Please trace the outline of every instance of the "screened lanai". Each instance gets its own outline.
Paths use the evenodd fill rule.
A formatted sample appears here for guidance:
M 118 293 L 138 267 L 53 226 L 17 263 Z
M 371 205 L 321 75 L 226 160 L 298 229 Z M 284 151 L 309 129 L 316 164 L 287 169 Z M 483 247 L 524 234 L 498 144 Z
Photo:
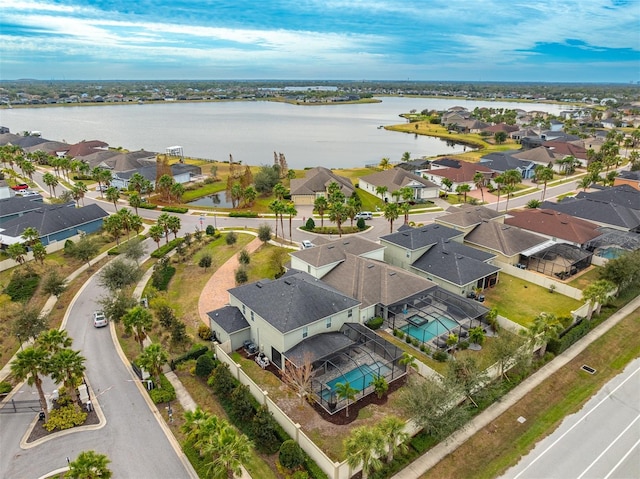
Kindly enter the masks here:
M 355 396 L 356 401 L 372 393 L 374 389 L 371 383 L 377 376 L 383 377 L 390 383 L 406 374 L 406 366 L 400 365 L 399 361 L 402 357 L 402 350 L 377 335 L 366 327 L 357 323 L 345 323 L 338 334 L 343 337 L 330 339 L 335 344 L 341 347 L 322 356 L 316 356 L 312 364 L 314 373 L 312 384 L 314 398 L 329 414 L 334 414 L 347 406 L 347 399 L 339 394 L 341 386 L 347 384 L 356 391 Z M 319 339 L 319 349 L 311 343 L 307 344 L 307 349 L 326 350 L 320 343 L 327 342 L 323 339 Z M 311 339 L 317 338 L 325 335 L 320 335 Z
M 477 301 L 460 296 L 440 288 L 434 288 L 422 294 L 400 304 L 387 308 L 387 325 L 393 330 L 399 330 L 413 339 L 430 347 L 446 348 L 449 335 L 454 334 L 461 340 L 467 339 L 469 329 L 476 326 L 485 326 L 482 321 L 484 317 L 489 310 Z
M 640 249 L 640 234 L 628 231 L 622 231 L 604 227 L 599 230 L 603 232 L 601 235 L 589 241 L 586 246 L 587 250 L 592 251 L 598 256 L 608 259 L 613 259 L 622 256 L 624 253 Z
M 540 251 L 535 252 L 526 259 L 522 260 L 528 269 L 550 276 L 554 276 L 563 280 L 588 267 L 591 263 L 593 253 L 573 245 L 562 243 L 556 243 Z

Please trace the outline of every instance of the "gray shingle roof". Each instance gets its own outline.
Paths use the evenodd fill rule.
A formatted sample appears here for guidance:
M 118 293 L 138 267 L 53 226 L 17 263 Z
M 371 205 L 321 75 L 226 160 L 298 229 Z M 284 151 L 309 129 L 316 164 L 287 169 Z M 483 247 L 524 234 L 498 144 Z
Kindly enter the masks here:
M 408 297 L 435 287 L 434 283 L 414 274 L 397 267 L 378 261 L 349 254 L 345 261 L 324 276 L 322 280 L 339 291 L 357 299 L 362 303 L 361 307 L 367 307 L 374 304 L 381 304 L 387 306 L 397 303 Z
M 576 195 L 576 199 L 587 198 L 592 200 L 615 204 L 627 208 L 640 211 L 640 191 L 628 185 L 620 185 L 612 187 L 603 187 L 598 185 L 594 185 L 591 187 L 597 191 L 581 192 Z
M 322 167 L 317 167 L 306 171 L 305 178 L 296 179 L 292 179 L 290 185 L 290 195 L 312 195 L 316 193 L 325 192 L 328 186 L 331 182 L 337 182 L 341 187 L 341 191 L 349 198 L 355 189 L 353 185 L 349 179 L 335 174 L 329 169 Z
M 500 152 L 494 152 L 496 153 L 491 153 L 480 158 L 480 164 L 488 167 L 497 172 L 503 172 L 508 170 L 517 169 L 523 170 L 532 169 L 536 165 L 531 161 L 517 158 L 508 153 Z
M 312 241 L 317 247 L 305 249 L 290 254 L 296 257 L 315 267 L 333 264 L 345 260 L 347 254 L 361 255 L 385 248 L 379 244 L 367 239 L 357 236 L 351 236 L 328 242 L 320 245 L 318 240 Z
M 0 218 L 3 217 L 25 212 L 37 210 L 47 206 L 43 202 L 41 196 L 25 197 L 20 197 L 16 196 L 14 197 L 0 199 Z
M 546 242 L 547 238 L 520 229 L 515 227 L 491 221 L 481 223 L 465 236 L 465 242 L 477 245 L 495 251 L 499 252 L 506 256 L 513 256 L 532 247 Z
M 80 208 L 76 208 L 68 205 L 49 205 L 49 207 L 43 208 L 36 211 L 32 211 L 20 217 L 8 221 L 0 225 L 2 235 L 13 237 L 19 237 L 27 227 L 32 227 L 38 230 L 41 237 L 76 227 L 80 229 L 82 225 L 96 220 L 108 216 L 108 213 L 96 204 L 91 204 Z
M 494 254 L 488 253 L 454 241 L 442 240 L 437 244 L 433 246 L 411 265 L 411 267 L 460 286 L 465 285 L 500 271 L 500 268 L 484 262 L 496 256 Z
M 565 199 L 558 203 L 547 201 L 543 202 L 539 207 L 543 209 L 550 209 L 570 215 L 599 223 L 629 230 L 640 228 L 640 211 L 622 206 L 613 203 L 598 201 L 588 198 Z
M 380 241 L 384 241 L 412 250 L 417 250 L 437 243 L 442 239 L 450 239 L 464 235 L 463 233 L 452 228 L 437 224 L 431 224 L 416 228 L 403 225 L 399 228 L 398 232 L 380 237 Z
M 462 227 L 466 227 L 481 223 L 483 221 L 492 220 L 504 216 L 505 212 L 498 212 L 493 209 L 482 206 L 467 205 L 457 207 L 451 207 L 447 209 L 448 214 L 439 217 L 434 220 L 438 223 L 444 223 Z
M 279 331 L 285 333 L 295 330 L 324 318 L 357 306 L 360 302 L 344 294 L 323 282 L 304 272 L 292 270 L 280 278 L 273 280 L 264 280 L 230 289 L 229 293 L 268 322 Z
M 388 188 L 388 192 L 391 193 L 407 185 L 412 182 L 416 182 L 422 185 L 426 188 L 437 188 L 436 184 L 415 174 L 400 168 L 393 168 L 362 177 L 361 180 L 365 181 L 370 184 L 376 186 L 385 186 Z
M 251 327 L 238 308 L 234 306 L 227 305 L 223 307 L 207 313 L 210 319 L 222 328 L 222 329 L 229 334 Z

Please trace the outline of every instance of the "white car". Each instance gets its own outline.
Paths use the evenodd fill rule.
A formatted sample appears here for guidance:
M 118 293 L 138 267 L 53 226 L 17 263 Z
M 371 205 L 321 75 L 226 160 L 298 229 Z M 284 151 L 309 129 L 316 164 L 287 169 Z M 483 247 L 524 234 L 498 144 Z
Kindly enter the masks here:
M 374 217 L 373 216 L 371 212 L 365 212 L 367 211 L 363 212 L 360 212 L 356 214 L 354 218 L 356 219 L 360 219 L 361 218 L 365 220 L 370 220 Z
M 300 243 L 302 244 L 302 248 L 305 249 L 311 248 L 315 246 L 311 241 L 307 240 L 304 240 Z
M 103 311 L 97 311 L 93 313 L 93 323 L 94 327 L 98 328 L 107 326 L 108 325 L 108 321 Z

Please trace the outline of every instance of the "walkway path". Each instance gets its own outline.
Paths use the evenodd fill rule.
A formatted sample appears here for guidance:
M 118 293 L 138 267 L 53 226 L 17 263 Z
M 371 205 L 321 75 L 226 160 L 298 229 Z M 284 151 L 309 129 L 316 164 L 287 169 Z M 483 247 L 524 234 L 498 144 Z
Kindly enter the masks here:
M 228 303 L 228 290 L 236 286 L 235 279 L 235 270 L 238 266 L 238 253 L 228 260 L 214 272 L 206 284 L 200 296 L 198 306 L 199 317 L 203 323 L 209 326 L 209 320 L 207 312 L 220 308 Z M 263 243 L 257 237 L 247 245 L 245 249 L 250 253 L 255 252 Z
M 488 425 L 514 405 L 527 394 L 578 355 L 590 344 L 609 330 L 627 316 L 640 307 L 640 296 L 615 313 L 607 320 L 571 347 L 548 363 L 524 381 L 517 387 L 509 393 L 499 402 L 495 403 L 473 419 L 464 430 L 458 431 L 427 452 L 394 476 L 392 479 L 414 479 L 419 477 L 451 453 L 475 434 Z

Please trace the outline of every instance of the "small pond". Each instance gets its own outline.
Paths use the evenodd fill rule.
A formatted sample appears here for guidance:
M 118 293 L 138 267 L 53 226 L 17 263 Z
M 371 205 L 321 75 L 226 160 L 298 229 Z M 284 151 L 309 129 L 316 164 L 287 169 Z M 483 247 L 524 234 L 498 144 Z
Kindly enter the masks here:
M 225 192 L 220 192 L 202 197 L 196 200 L 187 203 L 187 205 L 192 206 L 203 206 L 225 208 L 232 208 L 231 202 L 227 200 L 227 196 Z

